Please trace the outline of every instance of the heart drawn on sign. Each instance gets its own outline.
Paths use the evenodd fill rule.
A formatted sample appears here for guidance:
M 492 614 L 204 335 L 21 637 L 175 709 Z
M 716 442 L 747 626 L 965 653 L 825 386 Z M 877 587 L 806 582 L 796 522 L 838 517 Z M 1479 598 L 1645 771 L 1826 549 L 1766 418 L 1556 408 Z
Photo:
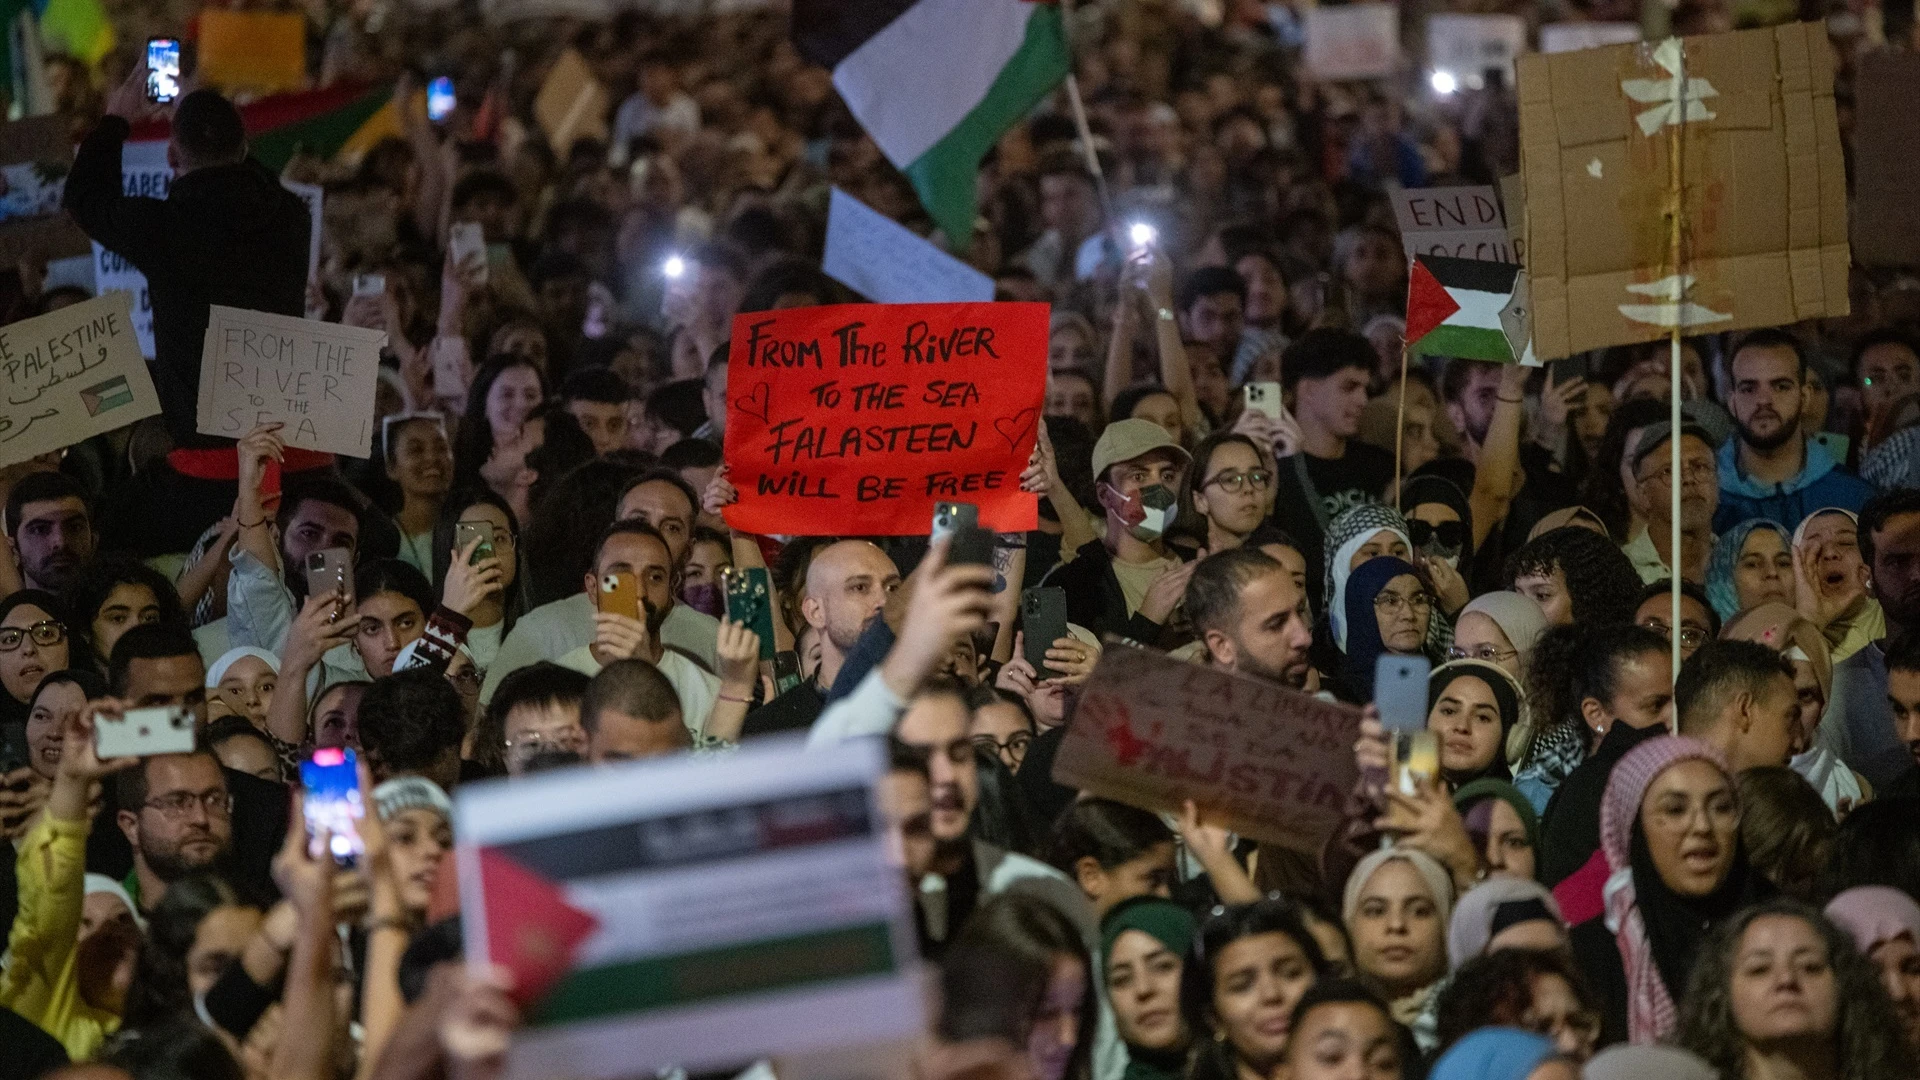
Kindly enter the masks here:
M 996 418 L 993 422 L 994 429 L 1008 442 L 1010 449 L 1017 449 L 1018 445 L 1027 435 L 1034 425 L 1037 409 L 1031 407 L 1021 410 L 1012 417 Z
M 768 422 L 771 398 L 771 388 L 769 383 L 764 381 L 756 384 L 751 392 L 746 397 L 734 399 L 733 404 L 742 414 L 757 417 L 763 424 Z

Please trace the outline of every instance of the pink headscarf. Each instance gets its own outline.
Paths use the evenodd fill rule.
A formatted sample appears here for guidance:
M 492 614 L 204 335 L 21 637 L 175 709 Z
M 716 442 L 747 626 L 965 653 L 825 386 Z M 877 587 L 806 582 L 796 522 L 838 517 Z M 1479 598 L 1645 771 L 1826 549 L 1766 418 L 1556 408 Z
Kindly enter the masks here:
M 1692 737 L 1660 736 L 1637 745 L 1613 768 L 1603 797 L 1600 828 L 1602 846 L 1611 872 L 1605 887 L 1606 926 L 1616 935 L 1628 991 L 1629 1040 L 1637 1044 L 1659 1042 L 1677 1027 L 1677 1008 L 1661 976 L 1639 906 L 1631 865 L 1631 834 L 1646 791 L 1661 773 L 1684 760 L 1706 760 L 1731 777 L 1725 758 L 1717 749 Z
M 1865 955 L 1884 942 L 1903 935 L 1910 937 L 1916 946 L 1920 946 L 1920 904 L 1899 889 L 1883 886 L 1860 886 L 1842 892 L 1831 901 L 1825 910 L 1827 916 L 1851 936 L 1860 952 Z

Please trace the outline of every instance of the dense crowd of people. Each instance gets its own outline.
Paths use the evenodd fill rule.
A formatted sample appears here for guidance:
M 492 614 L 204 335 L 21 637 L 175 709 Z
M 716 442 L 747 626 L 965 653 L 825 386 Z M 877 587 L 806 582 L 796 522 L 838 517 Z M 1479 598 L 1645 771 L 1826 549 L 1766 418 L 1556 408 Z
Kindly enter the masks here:
M 481 1080 L 499 1075 L 518 1017 L 503 973 L 462 963 L 451 795 L 463 784 L 687 754 L 716 760 L 765 738 L 813 747 L 877 738 L 890 748 L 879 800 L 938 1005 L 911 1067 L 927 1080 L 1610 1080 L 1912 1080 L 1920 1075 L 1920 321 L 1911 277 L 1854 269 L 1852 316 L 1684 341 L 1683 423 L 1671 423 L 1668 346 L 1622 347 L 1534 368 L 1402 355 L 1408 268 L 1385 187 L 1492 182 L 1517 166 L 1517 102 L 1501 78 L 1437 100 L 1398 84 L 1321 84 L 1299 67 L 1297 16 L 1283 4 L 1083 3 L 1071 22 L 1090 145 L 1061 93 L 1003 136 L 981 167 L 975 234 L 936 238 L 994 278 L 998 299 L 1050 302 L 1047 370 L 1043 429 L 1020 485 L 1039 501 L 1037 530 L 997 536 L 990 566 L 951 560 L 945 538 L 749 535 L 727 527 L 727 344 L 734 315 L 858 299 L 818 269 L 830 187 L 929 235 L 933 223 L 774 13 L 483 23 L 468 5 L 309 10 L 325 84 L 395 80 L 401 133 L 341 159 L 297 154 L 284 175 L 325 186 L 320 274 L 307 280 L 308 210 L 254 156 L 235 104 L 211 88 L 154 106 L 134 49 L 48 64 L 78 148 L 64 196 L 74 222 L 148 276 L 161 416 L 0 471 L 10 558 L 0 558 L 0 1078 Z M 1361 709 L 1345 825 L 1315 853 L 1235 835 L 1209 805 L 1143 809 L 1059 785 L 1052 768 L 1080 698 L 1113 640 Z M 213 303 L 384 330 L 374 453 L 365 461 L 294 448 L 268 423 L 234 443 L 195 430 L 203 337 Z M 299 796 L 302 761 L 344 747 L 363 765 L 365 854 L 347 869 L 309 850 Z M 553 146 L 533 107 L 542 79 L 570 48 L 608 91 L 607 115 Z M 1381 663 L 1424 657 L 1434 765 L 1408 769 L 1409 736 L 1371 700 Z M 152 706 L 184 709 L 198 730 L 193 752 L 103 758 L 96 725 Z M 125 194 L 121 155 L 135 124 L 164 120 L 175 181 L 164 201 Z M 725 606 L 727 570 L 770 571 L 774 662 Z M 13 320 L 86 299 L 30 259 L 0 281 Z M 1021 596 L 1062 588 L 1068 629 L 1030 662 Z M 1857 20 L 1832 22 L 1843 91 L 1865 42 Z M 457 90 L 451 114 L 430 122 L 414 91 L 445 74 Z M 1681 4 L 1678 29 L 1729 26 L 1718 5 Z M 637 616 L 599 603 L 608 576 L 633 582 Z M 472 225 L 485 250 L 455 254 L 452 234 Z M 314 565 L 351 571 L 321 588 Z

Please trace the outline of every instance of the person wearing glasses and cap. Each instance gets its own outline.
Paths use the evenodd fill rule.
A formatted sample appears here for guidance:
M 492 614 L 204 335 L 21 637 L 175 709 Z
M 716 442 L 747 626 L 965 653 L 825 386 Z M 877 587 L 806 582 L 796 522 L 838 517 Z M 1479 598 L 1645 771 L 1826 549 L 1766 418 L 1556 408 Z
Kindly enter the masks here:
M 1621 546 L 1644 582 L 1650 583 L 1672 577 L 1671 526 L 1674 481 L 1670 449 L 1672 426 L 1662 421 L 1644 428 L 1632 452 L 1632 471 L 1636 481 L 1632 500 L 1646 527 Z M 1713 521 L 1720 494 L 1713 439 L 1702 425 L 1684 420 L 1679 433 L 1682 441 L 1681 486 L 1682 503 L 1680 573 L 1685 581 L 1705 583 L 1708 561 L 1714 546 Z
M 1093 449 L 1092 466 L 1098 500 L 1105 513 L 1104 535 L 1082 546 L 1071 561 L 1051 572 L 1044 583 L 1065 590 L 1069 620 L 1101 636 L 1110 633 L 1153 644 L 1182 596 L 1194 564 L 1184 564 L 1165 540 L 1177 511 L 1176 494 L 1191 458 L 1163 428 L 1151 421 L 1128 418 L 1109 423 Z

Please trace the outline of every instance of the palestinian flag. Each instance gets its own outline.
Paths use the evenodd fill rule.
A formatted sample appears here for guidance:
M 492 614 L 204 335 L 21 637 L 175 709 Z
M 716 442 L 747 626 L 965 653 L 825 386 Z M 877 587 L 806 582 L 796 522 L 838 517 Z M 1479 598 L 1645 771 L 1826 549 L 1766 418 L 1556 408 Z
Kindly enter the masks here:
M 1514 298 L 1517 284 L 1523 280 L 1520 265 L 1429 255 L 1416 256 L 1410 271 L 1405 341 L 1414 355 L 1433 355 L 1507 363 L 1521 359 L 1511 344 L 1503 314 Z
M 906 175 L 953 250 L 964 250 L 970 243 L 976 209 L 976 176 L 980 160 L 1006 130 L 1021 120 L 1070 72 L 1062 15 L 1055 4 L 1015 0 L 793 0 L 792 31 L 796 46 L 805 57 L 832 70 L 834 85 L 885 156 Z
M 400 127 L 390 85 L 369 86 L 346 84 L 308 91 L 269 95 L 239 107 L 253 155 L 274 171 L 283 168 L 299 149 L 325 159 L 360 154 L 386 135 L 399 135 Z M 138 125 L 131 138 L 164 140 L 170 135 L 166 121 Z

